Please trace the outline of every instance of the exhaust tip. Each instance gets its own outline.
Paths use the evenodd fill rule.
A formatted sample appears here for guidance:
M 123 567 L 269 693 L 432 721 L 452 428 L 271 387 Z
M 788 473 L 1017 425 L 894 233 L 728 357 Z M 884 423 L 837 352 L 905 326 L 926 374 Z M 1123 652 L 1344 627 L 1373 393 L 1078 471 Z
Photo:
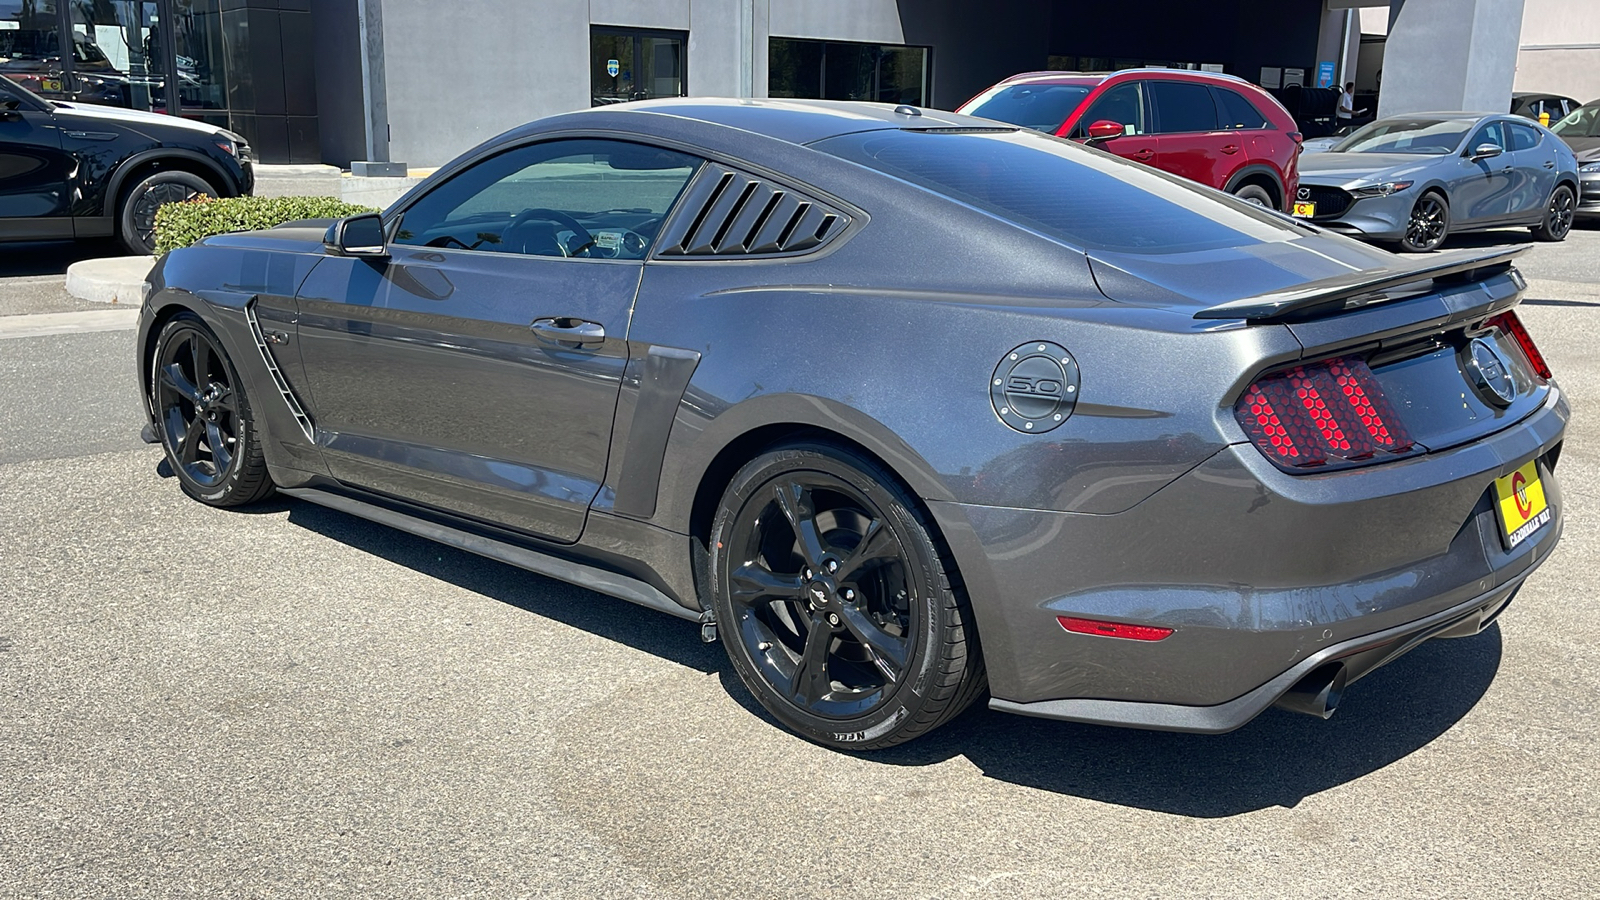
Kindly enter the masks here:
M 1347 677 L 1346 669 L 1343 663 L 1333 662 L 1320 667 L 1304 677 L 1278 699 L 1275 705 L 1283 709 L 1324 719 L 1331 717 L 1341 700 Z

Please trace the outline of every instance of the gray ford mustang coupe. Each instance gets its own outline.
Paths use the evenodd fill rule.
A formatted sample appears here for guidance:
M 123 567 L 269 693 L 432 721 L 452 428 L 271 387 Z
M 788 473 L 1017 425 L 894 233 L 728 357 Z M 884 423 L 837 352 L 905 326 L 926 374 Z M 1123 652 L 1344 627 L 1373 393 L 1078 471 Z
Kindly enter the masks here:
M 382 214 L 214 237 L 164 257 L 150 276 L 136 351 L 153 441 L 188 495 L 216 507 L 246 506 L 275 490 L 678 616 L 725 644 L 735 671 L 768 711 L 803 737 L 840 748 L 879 749 L 929 732 L 984 694 L 995 709 L 1056 719 L 1195 732 L 1231 731 L 1274 705 L 1326 718 L 1348 684 L 1432 637 L 1470 637 L 1489 625 L 1558 542 L 1564 501 L 1554 475 L 1570 409 L 1515 311 L 1525 284 L 1504 248 L 1405 259 L 1074 143 L 992 122 L 900 106 L 791 101 L 671 100 L 619 105 L 541 120 L 489 141 L 439 171 Z

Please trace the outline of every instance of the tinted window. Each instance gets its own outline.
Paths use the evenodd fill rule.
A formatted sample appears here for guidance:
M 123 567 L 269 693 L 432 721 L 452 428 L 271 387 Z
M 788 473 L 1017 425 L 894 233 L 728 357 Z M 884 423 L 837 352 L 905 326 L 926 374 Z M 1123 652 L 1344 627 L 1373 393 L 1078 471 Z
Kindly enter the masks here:
M 1515 123 L 1505 123 L 1504 127 L 1509 132 L 1510 148 L 1513 151 L 1532 149 L 1540 143 L 1540 134 L 1535 128 Z
M 1332 149 L 1336 152 L 1353 152 L 1443 154 L 1454 152 L 1472 123 L 1466 120 L 1409 119 L 1396 118 L 1376 121 L 1361 128 Z
M 1467 152 L 1475 153 L 1479 147 L 1487 144 L 1498 147 L 1503 151 L 1507 149 L 1507 145 L 1500 122 L 1492 122 L 1478 129 L 1467 144 Z
M 1149 129 L 1146 123 L 1139 82 L 1127 82 L 1110 89 L 1100 96 L 1080 119 L 1075 132 L 1081 137 L 1091 123 L 1104 120 L 1114 121 L 1125 126 L 1126 133 L 1136 135 L 1148 133 Z
M 967 110 L 967 114 L 993 119 L 1041 131 L 1055 132 L 1087 96 L 1090 88 L 1086 86 L 1045 84 L 1017 84 L 994 89 Z
M 1225 129 L 1235 130 L 1246 129 L 1262 129 L 1270 127 L 1268 120 L 1249 100 L 1235 91 L 1225 88 L 1213 88 L 1213 92 L 1218 101 L 1220 126 Z
M 904 180 L 1084 249 L 1141 254 L 1168 254 L 1289 239 L 1298 236 L 1297 226 L 1269 212 L 1222 199 L 1189 182 L 1058 139 L 1028 131 L 965 134 L 892 130 L 851 134 L 819 142 L 811 146 Z
M 1589 136 L 1597 133 L 1597 127 L 1600 127 L 1600 105 L 1591 105 L 1578 108 L 1550 127 L 1556 134 L 1567 138 Z
M 571 140 L 550 142 L 513 149 L 473 165 L 422 197 L 404 213 L 395 243 L 561 257 L 641 259 L 646 255 L 664 217 L 701 161 L 679 153 L 620 141 Z
M 1217 110 L 1208 85 L 1193 83 L 1156 81 L 1149 85 L 1158 129 L 1163 133 L 1205 132 L 1217 130 L 1218 126 Z

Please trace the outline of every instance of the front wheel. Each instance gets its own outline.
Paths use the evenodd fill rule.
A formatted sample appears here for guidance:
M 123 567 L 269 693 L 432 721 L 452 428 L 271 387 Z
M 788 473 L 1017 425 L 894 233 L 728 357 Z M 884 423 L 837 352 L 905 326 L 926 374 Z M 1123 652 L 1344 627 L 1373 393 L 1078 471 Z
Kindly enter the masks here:
M 167 323 L 159 335 L 153 361 L 151 405 L 157 415 L 157 428 L 168 462 L 187 494 L 200 501 L 215 507 L 237 507 L 263 499 L 273 489 L 243 384 L 214 333 L 196 316 L 185 312 Z
M 1406 230 L 1400 244 L 1402 250 L 1410 252 L 1427 252 L 1437 249 L 1445 240 L 1448 235 L 1450 224 L 1450 215 L 1448 205 L 1443 196 L 1435 192 L 1429 192 L 1418 199 L 1410 214 Z
M 1234 191 L 1234 196 L 1241 200 L 1270 209 L 1276 208 L 1270 193 L 1264 188 L 1258 185 L 1248 184 Z
M 880 465 L 844 447 L 808 442 L 767 452 L 744 466 L 726 489 L 713 526 L 710 563 L 714 611 L 729 657 L 742 681 L 773 716 L 808 740 L 842 749 L 873 750 L 908 741 L 952 719 L 970 704 L 986 684 L 970 608 L 916 501 Z
M 154 253 L 156 245 L 155 216 L 160 207 L 170 202 L 186 202 L 200 196 L 215 198 L 218 192 L 200 176 L 185 171 L 163 171 L 144 177 L 127 191 L 119 215 L 119 233 L 122 241 L 129 251 L 138 255 L 149 255 Z
M 1559 242 L 1565 240 L 1574 224 L 1576 197 L 1570 185 L 1562 184 L 1556 187 L 1546 208 L 1545 215 L 1539 224 L 1531 228 L 1532 235 L 1536 240 L 1544 242 Z

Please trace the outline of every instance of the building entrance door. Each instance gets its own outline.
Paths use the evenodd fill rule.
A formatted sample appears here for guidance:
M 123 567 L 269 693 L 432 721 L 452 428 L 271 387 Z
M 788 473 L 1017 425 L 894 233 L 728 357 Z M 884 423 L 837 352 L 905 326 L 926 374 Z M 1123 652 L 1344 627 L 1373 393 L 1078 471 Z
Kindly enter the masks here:
M 591 106 L 599 106 L 634 100 L 686 96 L 685 50 L 687 33 L 679 32 L 593 27 L 591 31 Z

